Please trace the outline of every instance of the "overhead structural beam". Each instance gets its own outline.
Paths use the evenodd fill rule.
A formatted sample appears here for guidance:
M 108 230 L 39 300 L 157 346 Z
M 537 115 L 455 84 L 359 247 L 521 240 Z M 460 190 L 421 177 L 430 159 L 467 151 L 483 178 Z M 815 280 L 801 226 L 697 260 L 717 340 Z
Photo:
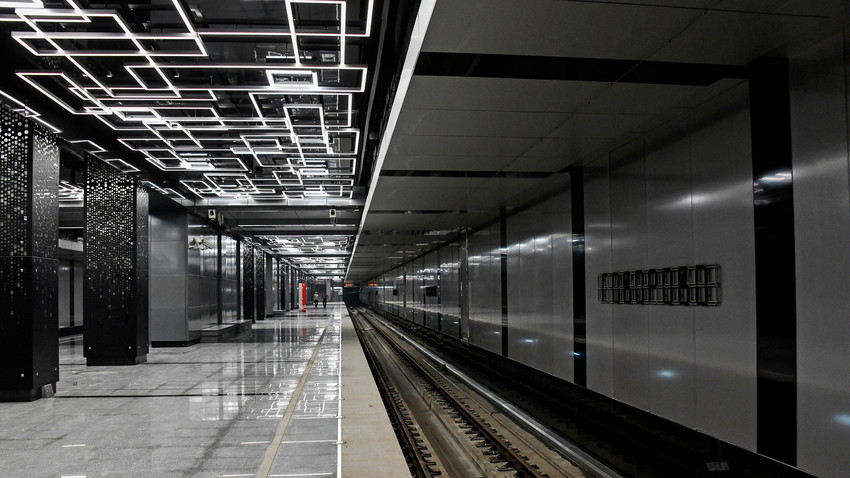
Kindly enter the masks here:
M 291 236 L 298 236 L 303 235 L 314 236 L 347 235 L 351 236 L 355 234 L 357 229 L 356 227 L 349 227 L 343 228 L 339 227 L 334 229 L 321 229 L 299 230 L 294 229 L 267 227 L 269 228 L 240 228 L 240 233 L 244 235 L 253 236 L 280 235 Z
M 237 219 L 233 225 L 235 227 L 249 228 L 274 227 L 321 226 L 329 228 L 338 228 L 353 227 L 353 224 L 349 226 L 343 225 L 334 226 L 327 218 L 314 219 L 310 218 L 276 219 L 278 218 L 260 219 L 249 218 L 245 219 Z M 354 221 L 354 218 L 344 220 Z
M 364 204 L 330 205 L 325 204 L 319 205 L 286 205 L 285 210 L 279 205 L 268 206 L 270 205 L 265 205 L 246 206 L 242 205 L 236 206 L 216 205 L 215 210 L 228 213 L 240 213 L 244 212 L 248 213 L 279 213 L 283 211 L 290 212 L 325 211 L 332 208 L 341 211 L 356 211 L 362 208 Z
M 312 254 L 296 253 L 295 254 L 289 253 L 276 253 L 277 256 L 285 258 L 333 258 L 337 257 L 342 258 L 346 258 L 350 256 L 350 253 L 316 253 Z
M 287 208 L 298 207 L 306 207 L 314 209 L 352 207 L 361 207 L 365 205 L 365 200 L 358 198 L 291 199 L 271 200 L 264 200 L 260 203 L 252 199 L 245 199 L 215 198 L 201 199 L 199 198 L 194 200 L 194 207 L 214 207 L 218 209 L 227 210 L 231 208 L 245 207 L 249 208 L 266 207 L 277 207 L 286 206 Z
M 706 86 L 724 78 L 748 78 L 754 69 L 749 66 L 737 66 L 705 64 L 587 58 L 463 53 L 423 52 L 418 57 L 414 75 L 436 76 L 530 79 L 547 80 L 634 83 L 674 85 Z

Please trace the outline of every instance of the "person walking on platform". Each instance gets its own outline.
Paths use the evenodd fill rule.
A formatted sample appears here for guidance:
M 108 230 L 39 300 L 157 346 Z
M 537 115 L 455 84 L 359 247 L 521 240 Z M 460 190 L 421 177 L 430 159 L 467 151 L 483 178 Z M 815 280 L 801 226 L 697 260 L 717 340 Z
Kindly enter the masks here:
M 329 294 L 325 293 L 322 298 L 323 306 L 325 308 L 327 307 L 328 295 Z
M 313 296 L 314 308 L 316 308 L 318 307 L 319 297 L 318 292 L 314 292 Z

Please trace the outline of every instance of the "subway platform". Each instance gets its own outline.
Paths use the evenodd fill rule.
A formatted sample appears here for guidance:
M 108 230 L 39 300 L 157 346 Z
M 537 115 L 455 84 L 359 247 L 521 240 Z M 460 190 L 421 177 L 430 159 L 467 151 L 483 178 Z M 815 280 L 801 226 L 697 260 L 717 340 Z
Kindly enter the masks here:
M 410 475 L 344 305 L 331 302 L 326 309 L 309 307 L 306 312 L 292 311 L 254 324 L 252 330 L 223 343 L 200 344 L 185 348 L 156 348 L 151 350 L 147 363 L 134 366 L 86 367 L 80 335 L 60 341 L 60 379 L 55 397 L 30 403 L 0 403 L 0 476 L 17 477 L 306 477 L 398 477 Z

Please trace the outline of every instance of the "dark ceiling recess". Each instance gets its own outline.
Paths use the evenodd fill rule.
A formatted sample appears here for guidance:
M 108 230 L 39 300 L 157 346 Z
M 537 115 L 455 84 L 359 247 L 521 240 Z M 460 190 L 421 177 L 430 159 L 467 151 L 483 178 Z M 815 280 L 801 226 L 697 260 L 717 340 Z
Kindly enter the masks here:
M 148 182 L 151 188 L 188 207 L 219 209 L 238 234 L 253 236 L 273 252 L 285 255 L 287 251 L 349 253 L 353 230 L 344 226 L 358 223 L 363 189 L 356 186 L 365 144 L 366 106 L 373 89 L 371 79 L 381 53 L 374 17 L 385 9 L 382 0 L 274 1 L 191 0 L 110 1 L 93 3 L 84 0 L 20 1 L 21 8 L 0 8 L 0 47 L 5 53 L 0 69 L 0 100 L 53 126 L 72 145 Z M 229 207 L 276 206 L 259 228 L 253 228 L 240 212 L 227 212 Z M 325 220 L 301 224 L 284 210 L 291 205 L 310 207 Z M 329 208 L 348 208 L 357 218 L 330 218 Z M 335 233 L 318 237 L 316 231 Z
M 375 165 L 382 135 L 385 130 L 390 111 L 399 81 L 403 65 L 420 4 L 419 0 L 396 2 L 386 1 L 380 19 L 374 18 L 381 24 L 380 43 L 368 46 L 375 49 L 372 53 L 376 55 L 376 69 L 371 90 L 366 124 L 364 128 L 364 147 L 363 158 L 357 170 L 357 186 L 368 187 Z

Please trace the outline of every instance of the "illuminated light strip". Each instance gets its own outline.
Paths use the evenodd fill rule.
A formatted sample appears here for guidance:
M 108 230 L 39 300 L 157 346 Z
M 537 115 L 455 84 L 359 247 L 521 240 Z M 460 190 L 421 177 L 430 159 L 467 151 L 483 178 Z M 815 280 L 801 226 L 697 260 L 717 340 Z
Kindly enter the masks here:
M 1 89 L 0 94 L 1 95 L 18 106 L 18 108 L 12 108 L 14 111 L 19 113 L 26 117 L 37 121 L 49 129 L 56 134 L 61 133 L 61 130 L 41 118 L 41 114 L 32 109 L 16 98 L 10 95 Z
M 183 200 L 189 200 L 178 192 L 171 188 L 163 188 L 150 181 L 143 181 L 143 183 L 151 188 L 160 192 L 166 196 L 170 198 L 172 196 L 177 196 Z
M 127 64 L 123 66 L 137 78 L 131 70 L 166 67 L 173 70 L 186 69 L 261 69 L 265 70 L 272 69 L 279 69 L 270 64 L 242 63 L 228 63 L 224 64 L 210 63 L 173 63 L 159 64 L 152 62 L 148 64 Z M 289 65 L 288 70 L 303 70 L 307 71 L 320 70 L 360 71 L 360 86 L 340 87 L 317 86 L 315 90 L 317 93 L 324 92 L 336 92 L 345 93 L 365 91 L 365 85 L 368 67 L 360 65 L 342 65 L 338 66 L 324 65 Z M 247 92 L 254 91 L 260 92 L 265 91 L 280 91 L 281 88 L 268 85 L 220 85 L 218 86 L 175 86 L 175 90 L 197 91 L 201 90 L 214 91 L 220 91 L 243 90 Z M 293 90 L 301 92 L 299 88 Z
M 292 11 L 291 0 L 286 0 L 285 3 L 287 18 L 290 30 L 291 42 L 293 50 L 294 60 L 297 66 L 301 64 L 300 59 L 300 54 L 298 50 L 298 42 L 296 29 L 294 21 L 294 15 Z
M 294 69 L 266 69 L 265 73 L 268 81 L 271 86 L 278 88 L 284 88 L 284 87 L 301 89 L 302 88 L 319 88 L 317 75 L 315 71 L 309 71 Z M 298 84 L 300 83 L 286 84 L 276 83 L 274 79 L 274 75 L 282 75 L 305 76 L 305 72 L 309 74 L 311 81 L 309 84 Z
M 17 72 L 16 75 L 46 96 L 55 102 L 65 110 L 73 114 L 89 114 L 94 115 L 109 114 L 109 108 L 102 104 L 95 98 L 86 92 L 83 87 L 63 72 L 54 72 L 36 71 L 34 72 Z M 68 83 L 77 88 L 85 95 L 88 100 L 98 106 L 102 111 L 98 112 L 94 112 L 86 110 L 81 111 L 77 111 L 38 83 L 30 78 L 34 76 L 50 76 L 59 77 Z
M 173 64 L 158 64 L 150 55 L 158 55 L 161 51 L 152 52 L 141 45 L 138 40 L 194 41 L 201 51 L 204 46 L 179 0 L 171 0 L 189 32 L 165 35 L 159 34 L 133 33 L 114 10 L 81 10 L 73 1 L 68 0 L 74 11 L 45 9 L 28 12 L 31 17 L 22 19 L 36 32 L 20 36 L 41 39 L 53 45 L 58 56 L 63 56 L 83 74 L 97 85 L 83 87 L 70 81 L 65 74 L 56 74 L 69 85 L 69 92 L 82 101 L 93 104 L 76 111 L 67 103 L 32 77 L 27 80 L 32 86 L 71 113 L 93 115 L 114 130 L 148 133 L 154 135 L 149 141 L 160 142 L 169 148 L 148 148 L 132 145 L 141 142 L 140 138 L 126 138 L 125 147 L 142 152 L 148 161 L 166 170 L 221 171 L 226 168 L 212 166 L 209 160 L 231 162 L 239 165 L 242 171 L 248 171 L 240 158 L 220 157 L 199 158 L 202 162 L 184 160 L 178 152 L 193 149 L 181 143 L 189 141 L 201 150 L 213 150 L 218 148 L 203 148 L 205 142 L 227 143 L 231 138 L 210 138 L 203 136 L 203 132 L 238 131 L 272 131 L 281 121 L 270 118 L 261 120 L 262 128 L 255 118 L 212 119 L 191 117 L 165 117 L 152 106 L 141 106 L 134 108 L 109 108 L 105 102 L 128 100 L 148 102 L 160 99 L 183 101 L 217 101 L 214 91 L 221 90 L 263 93 L 268 94 L 268 88 L 256 88 L 237 86 L 176 88 L 162 68 L 172 68 Z M 356 156 L 359 145 L 359 131 L 353 131 L 355 148 L 354 152 L 333 152 L 333 141 L 340 141 L 336 135 L 340 125 L 329 125 L 324 115 L 333 115 L 335 122 L 344 111 L 327 111 L 322 107 L 316 107 L 319 111 L 319 125 L 298 125 L 294 128 L 284 120 L 300 157 L 296 166 L 287 158 L 288 167 L 306 195 L 327 195 L 342 192 L 344 187 L 334 180 L 334 185 L 304 186 L 313 182 L 310 178 L 321 175 L 330 178 L 353 175 L 354 171 L 336 172 L 332 175 L 322 168 L 327 160 L 336 162 L 334 169 L 352 164 L 356 167 Z M 92 39 L 115 39 L 132 41 L 137 48 L 138 52 L 120 52 L 120 56 L 144 56 L 149 64 L 125 68 L 139 86 L 111 88 L 71 56 L 77 53 L 64 51 L 54 40 L 65 39 L 69 37 Z M 84 32 L 68 35 L 43 32 L 38 28 L 38 23 L 59 22 L 91 23 L 90 16 L 112 18 L 125 33 L 103 32 Z M 287 0 L 292 28 L 290 34 L 295 34 L 295 62 L 301 62 L 297 36 L 338 36 L 342 45 L 340 58 L 344 60 L 344 45 L 346 34 L 347 11 L 344 2 L 332 2 L 340 8 L 340 33 L 314 32 L 298 33 L 292 3 L 332 3 L 325 1 L 297 1 Z M 353 121 L 353 102 L 352 93 L 365 91 L 367 68 L 360 69 L 360 86 L 342 88 L 322 87 L 304 94 L 346 96 L 348 114 L 344 121 L 346 127 L 350 127 Z M 153 68 L 163 80 L 165 87 L 151 87 L 145 83 L 133 68 Z M 297 69 L 309 72 L 314 78 L 319 69 L 341 70 L 336 66 L 302 67 Z M 168 158 L 159 158 L 151 153 L 155 150 L 163 150 L 177 162 L 176 166 L 165 165 Z M 318 128 L 322 135 L 300 135 L 294 130 L 312 127 Z M 252 181 L 239 182 L 240 186 L 250 191 L 269 193 L 268 189 L 260 191 Z M 232 195 L 231 185 L 218 185 L 204 190 L 212 192 L 221 191 Z M 120 126 L 112 121 L 143 123 L 140 127 Z M 159 91 L 172 93 L 174 95 L 150 95 L 146 93 Z M 180 131 L 184 139 L 172 137 L 171 131 Z M 281 93 L 281 87 L 296 85 L 275 85 L 276 92 Z M 196 98 L 195 91 L 201 91 L 206 98 Z M 315 151 L 317 146 L 322 148 L 327 157 Z M 268 179 L 280 184 L 279 175 Z M 298 170 L 308 167 L 303 178 Z M 337 156 L 352 155 L 351 161 Z M 38 57 L 39 52 L 23 45 Z M 257 65 L 253 67 L 268 69 L 268 65 Z M 256 32 L 232 32 L 251 35 Z M 18 14 L 27 15 L 25 8 Z M 245 122 L 244 126 L 231 123 Z M 241 69 L 247 65 L 235 65 Z M 369 17 L 367 27 L 372 24 Z M 138 90 L 138 94 L 127 93 Z M 288 108 L 299 107 L 291 104 Z M 369 10 L 373 8 L 371 0 Z
M 346 2 L 341 2 L 340 9 L 341 9 L 340 18 L 340 58 L 340 64 L 345 65 L 345 36 L 347 19 L 346 6 Z
M 23 31 L 11 32 L 13 38 L 52 40 L 62 39 L 75 40 L 85 39 L 98 40 L 164 40 L 187 41 L 194 41 L 197 39 L 196 35 L 189 33 L 179 33 L 163 34 L 159 33 L 113 32 L 92 32 L 88 31 L 72 32 L 61 31 L 59 32 L 44 32 L 39 30 L 31 32 Z M 96 17 L 104 17 L 105 15 L 90 15 Z M 116 18 L 115 15 L 107 15 Z
M 115 158 L 108 159 L 103 159 L 104 162 L 106 162 L 120 171 L 124 173 L 132 173 L 139 172 L 139 169 L 132 165 L 121 159 Z
M 85 148 L 82 148 L 87 152 L 91 154 L 96 155 L 108 151 L 102 147 L 98 144 L 90 140 L 87 139 L 83 140 L 73 140 L 69 143 L 76 144 L 80 144 L 87 143 L 94 149 L 90 150 Z
M 43 3 L 39 0 L 33 0 L 31 1 L 0 1 L 0 8 L 27 8 L 25 7 L 34 8 L 43 8 Z

